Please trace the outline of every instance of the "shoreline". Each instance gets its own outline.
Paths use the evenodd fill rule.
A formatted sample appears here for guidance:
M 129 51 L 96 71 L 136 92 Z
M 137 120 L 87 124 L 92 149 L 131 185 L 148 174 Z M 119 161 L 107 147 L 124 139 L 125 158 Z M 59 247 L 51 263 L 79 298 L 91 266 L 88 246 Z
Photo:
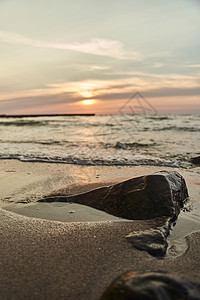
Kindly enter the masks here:
M 192 202 L 196 207 L 194 212 L 197 216 L 195 221 L 193 212 L 182 213 L 169 237 L 169 246 L 172 250 L 162 259 L 158 259 L 149 255 L 147 252 L 136 250 L 125 238 L 131 231 L 145 230 L 157 225 L 150 220 L 111 220 L 109 216 L 99 217 L 99 212 L 94 213 L 87 206 L 86 211 L 76 208 L 61 207 L 60 203 L 48 204 L 41 210 L 36 200 L 40 197 L 64 186 L 70 187 L 72 193 L 76 191 L 81 191 L 121 181 L 130 178 L 150 174 L 163 169 L 174 170 L 169 168 L 147 166 L 125 167 L 101 166 L 81 166 L 73 165 L 23 162 L 16 160 L 0 160 L 1 201 L 0 206 L 0 228 L 2 240 L 1 247 L 2 258 L 1 262 L 0 281 L 2 286 L 1 297 L 7 299 L 43 299 L 47 298 L 60 299 L 78 299 L 82 300 L 91 299 L 97 300 L 105 290 L 108 285 L 118 276 L 131 269 L 138 272 L 156 271 L 171 272 L 182 275 L 183 271 L 186 276 L 195 278 L 200 281 L 200 225 L 198 221 L 199 207 L 199 187 L 200 181 L 198 173 L 191 172 L 179 169 L 178 171 L 185 179 L 188 187 Z M 50 216 L 57 210 L 62 218 L 68 217 L 72 218 L 66 223 L 64 219 L 50 220 Z M 18 200 L 31 200 L 28 204 L 16 203 Z M 25 209 L 33 212 L 29 217 L 25 215 Z M 88 221 L 91 214 L 93 214 L 93 220 Z M 73 209 L 76 213 L 68 213 Z M 36 212 L 42 214 L 37 217 Z

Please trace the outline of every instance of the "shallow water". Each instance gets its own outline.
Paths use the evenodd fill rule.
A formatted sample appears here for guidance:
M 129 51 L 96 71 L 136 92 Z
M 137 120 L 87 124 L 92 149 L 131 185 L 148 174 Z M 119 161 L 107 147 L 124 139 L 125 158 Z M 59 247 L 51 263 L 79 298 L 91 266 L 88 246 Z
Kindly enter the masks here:
M 192 166 L 189 158 L 200 155 L 200 115 L 131 115 L 121 114 L 119 115 L 108 115 L 90 116 L 40 117 L 8 118 L 0 118 L 0 158 L 17 158 L 23 161 L 37 161 L 58 162 L 87 165 L 143 165 L 170 166 L 187 168 Z
M 3 209 L 22 215 L 29 217 L 33 217 L 36 218 L 62 222 L 68 223 L 75 222 L 103 222 L 126 221 L 131 222 L 128 220 L 113 216 L 106 213 L 104 211 L 98 210 L 88 206 L 77 204 L 71 203 L 55 202 L 53 203 L 45 203 L 23 204 L 12 204 L 8 206 L 3 207 Z

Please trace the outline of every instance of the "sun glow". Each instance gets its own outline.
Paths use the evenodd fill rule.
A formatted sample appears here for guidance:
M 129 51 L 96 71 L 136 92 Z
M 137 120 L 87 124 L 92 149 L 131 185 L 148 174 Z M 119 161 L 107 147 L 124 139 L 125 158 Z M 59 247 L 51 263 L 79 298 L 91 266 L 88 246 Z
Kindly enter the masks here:
M 92 97 L 92 93 L 88 91 L 80 91 L 81 96 L 85 97 L 86 99 L 88 97 Z
M 89 105 L 94 104 L 95 101 L 94 100 L 86 99 L 88 100 L 84 100 L 81 102 L 85 105 Z
M 96 83 L 92 83 L 82 82 L 80 83 L 79 84 L 79 93 L 82 97 L 87 98 L 89 98 L 93 97 L 96 93 L 96 89 L 98 86 L 98 84 Z

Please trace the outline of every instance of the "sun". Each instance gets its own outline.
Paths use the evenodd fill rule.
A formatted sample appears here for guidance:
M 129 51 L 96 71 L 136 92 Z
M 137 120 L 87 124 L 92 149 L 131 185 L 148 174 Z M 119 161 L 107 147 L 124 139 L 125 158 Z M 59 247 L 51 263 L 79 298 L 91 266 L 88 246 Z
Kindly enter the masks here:
M 89 105 L 94 104 L 94 100 L 86 99 L 88 100 L 84 100 L 81 102 L 85 105 Z

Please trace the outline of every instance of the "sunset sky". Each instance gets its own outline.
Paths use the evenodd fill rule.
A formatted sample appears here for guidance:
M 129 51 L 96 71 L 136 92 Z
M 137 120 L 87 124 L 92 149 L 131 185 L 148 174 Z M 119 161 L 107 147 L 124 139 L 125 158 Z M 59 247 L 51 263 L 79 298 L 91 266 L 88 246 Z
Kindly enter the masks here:
M 178 113 L 200 113 L 200 0 L 106 0 L 36 0 L 32 1 L 22 0 L 0 0 L 0 114 L 67 113 L 117 113 L 131 95 L 138 91 L 142 93 L 155 108 L 161 113 L 173 112 Z

